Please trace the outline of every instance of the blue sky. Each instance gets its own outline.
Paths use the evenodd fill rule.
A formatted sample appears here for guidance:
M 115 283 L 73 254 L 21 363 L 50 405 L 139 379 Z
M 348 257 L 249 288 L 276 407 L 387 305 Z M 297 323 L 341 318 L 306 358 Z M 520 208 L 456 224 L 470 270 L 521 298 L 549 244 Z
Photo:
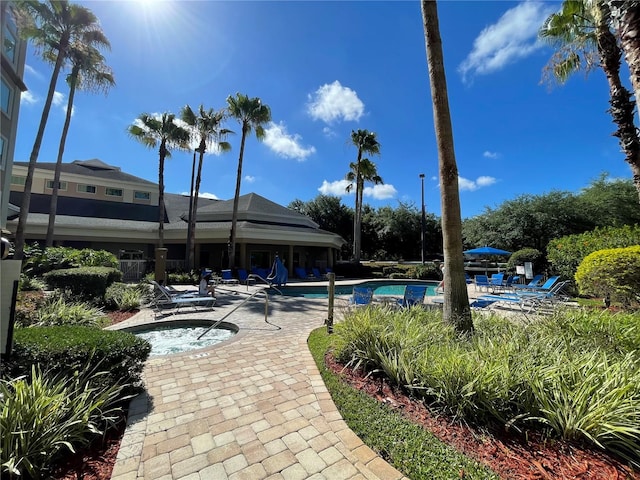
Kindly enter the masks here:
M 348 142 L 352 128 L 376 131 L 382 155 L 372 157 L 385 184 L 365 190 L 365 202 L 375 207 L 408 202 L 421 206 L 420 173 L 424 173 L 426 211 L 440 215 L 437 156 L 420 5 L 419 1 L 297 2 L 233 2 L 140 0 L 83 2 L 97 15 L 113 48 L 104 54 L 118 84 L 106 95 L 78 91 L 63 161 L 98 158 L 134 175 L 158 182 L 158 155 L 129 138 L 125 130 L 140 113 L 179 112 L 184 105 L 224 108 L 227 96 L 239 92 L 260 99 L 271 108 L 273 123 L 267 126 L 265 141 L 247 140 L 243 168 L 242 194 L 255 192 L 285 206 L 296 198 L 307 202 L 321 193 L 341 195 L 344 203 L 353 207 L 354 194 L 346 195 L 344 177 L 357 152 Z M 460 183 L 460 196 L 463 219 L 522 194 L 540 194 L 555 190 L 579 191 L 604 171 L 617 178 L 630 178 L 630 171 L 619 148 L 608 112 L 608 88 L 601 70 L 575 76 L 565 85 L 551 88 L 541 83 L 542 70 L 554 51 L 536 40 L 537 30 L 546 16 L 559 8 L 560 2 L 440 1 L 439 14 Z M 28 92 L 22 97 L 15 161 L 28 161 L 52 69 L 29 52 L 25 75 Z M 201 193 L 221 199 L 233 199 L 240 139 L 238 134 L 231 136 L 232 152 L 206 156 Z M 64 116 L 67 87 L 61 76 L 39 158 L 43 162 L 55 162 Z M 165 166 L 165 191 L 178 194 L 189 190 L 192 154 L 175 151 Z M 226 127 L 240 133 L 239 125 L 230 119 Z

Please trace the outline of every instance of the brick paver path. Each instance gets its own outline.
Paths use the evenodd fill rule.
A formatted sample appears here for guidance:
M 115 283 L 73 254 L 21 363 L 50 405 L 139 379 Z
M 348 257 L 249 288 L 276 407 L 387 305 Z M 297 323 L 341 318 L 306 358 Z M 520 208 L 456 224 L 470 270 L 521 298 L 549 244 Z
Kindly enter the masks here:
M 270 302 L 269 323 L 265 323 L 263 300 L 247 303 L 226 320 L 240 327 L 240 331 L 233 339 L 206 349 L 162 357 L 151 357 L 144 370 L 146 393 L 132 401 L 129 421 L 111 480 L 184 480 L 341 479 L 397 480 L 404 477 L 369 448 L 346 426 L 327 391 L 306 344 L 310 330 L 322 326 L 327 314 L 327 301 L 273 296 Z M 218 294 L 218 305 L 213 312 L 176 314 L 172 319 L 199 318 L 219 318 L 240 302 L 247 287 L 240 287 L 237 294 Z M 154 321 L 151 312 L 144 311 L 121 326 Z

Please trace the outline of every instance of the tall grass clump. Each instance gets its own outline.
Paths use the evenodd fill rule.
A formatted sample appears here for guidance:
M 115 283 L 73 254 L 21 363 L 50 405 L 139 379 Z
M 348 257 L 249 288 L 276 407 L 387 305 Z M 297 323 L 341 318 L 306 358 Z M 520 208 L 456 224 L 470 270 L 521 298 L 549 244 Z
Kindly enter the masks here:
M 87 369 L 76 376 L 50 376 L 33 366 L 31 377 L 0 381 L 0 465 L 2 477 L 35 478 L 46 478 L 55 462 L 63 456 L 85 445 L 120 418 L 122 410 L 116 404 L 123 399 L 120 394 L 123 386 L 92 387 L 93 380 L 102 374 Z
M 29 317 L 22 317 L 16 322 L 16 326 L 22 327 L 35 326 L 49 326 L 70 325 L 96 327 L 100 328 L 108 325 L 108 319 L 101 309 L 92 306 L 87 303 L 68 301 L 63 294 L 55 294 L 46 298 L 35 313 L 36 314 Z
M 482 316 L 475 319 L 476 333 L 472 338 L 458 337 L 455 331 L 442 321 L 440 312 L 418 309 L 399 311 L 384 309 L 364 309 L 348 313 L 344 321 L 336 326 L 335 354 L 339 360 L 370 372 L 383 372 L 394 382 L 439 411 L 480 424 L 499 424 L 514 429 L 541 428 L 560 438 L 588 443 L 621 456 L 636 465 L 640 464 L 640 315 L 602 313 L 582 311 L 564 311 L 528 324 L 518 324 L 496 316 Z

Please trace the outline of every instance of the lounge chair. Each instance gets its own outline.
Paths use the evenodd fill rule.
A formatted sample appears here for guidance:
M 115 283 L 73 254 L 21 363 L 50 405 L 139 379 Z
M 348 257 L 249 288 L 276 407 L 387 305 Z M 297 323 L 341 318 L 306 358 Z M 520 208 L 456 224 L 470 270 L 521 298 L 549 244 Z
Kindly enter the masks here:
M 543 279 L 543 275 L 542 274 L 538 274 L 533 277 L 529 283 L 525 284 L 514 284 L 513 287 L 515 289 L 525 289 L 533 287 L 534 288 L 539 287 Z
M 237 272 L 238 274 L 238 279 L 241 284 L 249 285 L 250 284 L 255 284 L 255 278 L 249 276 L 248 271 L 247 273 L 246 269 L 239 268 Z
M 397 306 L 404 308 L 408 308 L 414 306 L 423 304 L 427 288 L 426 286 L 416 285 L 407 285 L 405 288 L 404 297 L 397 300 Z
M 309 278 L 309 276 L 306 271 L 303 267 L 295 267 L 294 269 L 296 276 L 300 279 L 301 279 L 305 280 Z
M 221 271 L 221 278 L 220 282 L 223 284 L 232 285 L 236 285 L 239 283 L 238 279 L 237 279 L 232 276 L 232 272 L 230 269 L 226 269 Z
M 319 280 L 323 277 L 322 276 L 319 269 L 317 268 L 312 268 L 311 270 L 314 277 L 318 280 Z
M 353 286 L 353 292 L 352 297 L 350 301 L 350 306 L 357 307 L 361 307 L 370 305 L 372 301 L 373 297 L 373 289 L 367 287 L 363 287 Z
M 556 282 L 550 290 L 533 292 L 535 291 L 511 293 L 507 293 L 500 295 L 484 295 L 477 298 L 480 300 L 491 301 L 495 303 L 503 303 L 518 306 L 524 312 L 528 313 L 541 306 L 554 306 L 558 303 L 566 298 L 561 292 L 569 282 L 564 280 L 563 282 Z
M 529 285 L 519 288 L 519 291 L 528 292 L 526 291 L 533 292 L 546 292 L 553 288 L 553 286 L 557 283 L 561 276 L 552 276 L 547 279 L 542 285 L 537 286 L 533 285 L 533 286 Z
M 500 292 L 507 292 L 511 291 L 514 284 L 514 283 L 518 281 L 520 277 L 517 275 L 509 275 L 505 281 L 500 286 L 496 287 L 494 287 L 494 290 L 498 290 Z
M 483 287 L 487 292 L 491 285 L 490 283 L 487 275 L 475 275 L 475 287 L 476 291 L 480 290 L 481 292 Z
M 191 307 L 197 310 L 197 307 L 212 308 L 215 304 L 217 298 L 210 296 L 202 296 L 195 294 L 172 295 L 163 287 L 155 282 L 152 282 L 156 288 L 155 291 L 157 294 L 155 298 L 151 301 L 150 306 L 155 310 L 156 314 L 162 311 L 176 310 L 171 313 L 179 313 L 180 308 L 187 307 Z
M 504 279 L 504 273 L 495 273 L 497 274 L 493 274 L 489 280 L 489 282 L 491 291 L 500 290 L 502 287 Z

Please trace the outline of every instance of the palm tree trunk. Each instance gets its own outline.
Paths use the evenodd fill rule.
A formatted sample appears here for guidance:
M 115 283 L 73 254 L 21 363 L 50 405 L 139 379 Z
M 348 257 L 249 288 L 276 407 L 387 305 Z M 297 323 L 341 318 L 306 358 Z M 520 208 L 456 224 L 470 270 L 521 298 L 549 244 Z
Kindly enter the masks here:
M 194 256 L 191 239 L 193 236 L 193 229 L 192 222 L 194 214 L 193 204 L 194 192 L 194 183 L 196 159 L 196 154 L 195 150 L 193 154 L 192 171 L 190 189 L 189 209 L 188 218 L 187 241 L 187 250 L 185 254 L 185 269 L 188 271 L 192 270 L 194 261 Z
M 192 234 L 190 240 L 191 244 L 189 245 L 190 253 L 190 265 L 195 269 L 195 245 L 196 219 L 196 215 L 198 204 L 199 193 L 201 181 L 201 174 L 203 163 L 204 154 L 204 150 L 202 149 L 200 150 L 199 159 L 197 173 L 195 184 L 195 190 L 193 196 L 192 217 L 192 221 L 191 228 Z
M 640 140 L 635 124 L 634 110 L 636 105 L 631 99 L 632 94 L 622 84 L 620 77 L 620 68 L 622 52 L 618 46 L 616 38 L 610 31 L 608 22 L 609 14 L 607 5 L 600 3 L 599 7 L 601 11 L 596 26 L 597 45 L 602 67 L 608 82 L 610 91 L 610 107 L 609 111 L 618 129 L 613 135 L 619 138 L 619 142 L 625 155 L 625 160 L 631 167 L 634 182 L 640 201 Z
M 235 260 L 236 233 L 238 210 L 241 182 L 243 157 L 246 137 L 248 130 L 247 126 L 243 124 L 240 150 L 238 164 L 236 184 L 233 207 L 231 231 L 230 231 L 228 268 L 232 268 Z
M 359 264 L 361 259 L 361 244 L 360 246 L 361 238 L 361 220 L 360 216 L 362 207 L 359 194 L 360 184 L 360 165 L 362 154 L 362 150 L 359 146 L 356 167 L 356 181 L 354 221 L 353 244 L 353 254 L 354 262 Z
M 159 215 L 158 238 L 158 248 L 164 248 L 164 218 L 165 214 L 164 193 L 164 166 L 166 154 L 166 140 L 163 138 L 160 145 L 159 152 Z
M 436 138 L 438 147 L 439 173 L 441 188 L 441 200 L 444 260 L 445 266 L 445 283 L 443 313 L 443 319 L 453 324 L 458 332 L 465 333 L 473 332 L 473 326 L 464 271 L 462 240 L 462 232 L 457 170 L 444 64 L 438 18 L 436 0 L 422 0 L 422 12 L 433 109 Z
M 77 82 L 79 67 L 74 65 L 70 80 L 70 87 L 64 126 L 62 131 L 57 159 L 54 173 L 53 186 L 50 204 L 48 224 L 45 245 L 48 247 L 53 246 L 54 227 L 57 210 L 57 204 L 62 161 L 68 132 L 70 124 Z
M 31 192 L 35 168 L 38 157 L 54 94 L 58 76 L 63 63 L 66 49 L 66 44 L 61 43 L 61 48 L 59 49 L 49 86 L 47 97 L 44 106 L 38 130 L 31 153 L 20 208 L 19 220 L 17 225 L 15 242 L 14 259 L 18 260 L 22 260 L 24 252 L 26 223 L 30 206 Z
M 640 4 L 636 2 L 613 0 L 609 4 L 620 9 L 619 27 L 619 31 L 622 47 L 625 53 L 625 59 L 628 65 L 631 75 L 631 81 L 635 94 L 635 98 L 639 113 L 640 111 Z

